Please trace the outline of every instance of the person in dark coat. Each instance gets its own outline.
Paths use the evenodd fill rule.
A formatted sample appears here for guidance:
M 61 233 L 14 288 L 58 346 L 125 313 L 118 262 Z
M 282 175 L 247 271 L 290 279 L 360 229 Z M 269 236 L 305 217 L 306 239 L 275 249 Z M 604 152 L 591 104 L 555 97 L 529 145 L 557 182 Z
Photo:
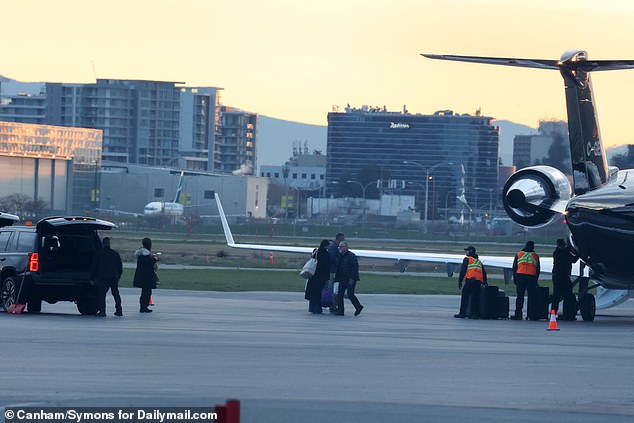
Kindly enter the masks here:
M 354 293 L 357 281 L 360 281 L 358 261 L 356 255 L 348 250 L 348 242 L 342 241 L 339 245 L 339 252 L 340 252 L 335 281 L 339 282 L 339 288 L 337 298 L 337 308 L 336 315 L 344 315 L 344 294 L 347 290 L 348 297 L 355 308 L 355 316 L 359 315 L 364 307 L 360 303 Z
M 552 272 L 553 288 L 553 295 L 552 308 L 557 314 L 558 310 L 559 302 L 563 299 L 574 297 L 572 289 L 572 285 L 570 277 L 572 269 L 572 264 L 578 261 L 579 257 L 568 247 L 564 239 L 557 239 L 556 248 L 553 253 L 553 268 Z M 564 315 L 564 319 L 575 319 L 574 315 Z M 564 309 L 564 313 L 568 312 Z
M 310 278 L 309 278 L 306 286 L 305 297 L 309 302 L 309 312 L 316 314 L 322 314 L 322 306 L 321 302 L 322 298 L 322 291 L 330 276 L 330 268 L 331 262 L 328 247 L 330 242 L 327 240 L 323 240 L 315 253 L 315 257 L 317 260 L 317 264 L 315 274 Z
M 121 297 L 118 288 L 118 283 L 123 271 L 122 262 L 119 254 L 111 248 L 111 244 L 109 236 L 102 239 L 102 247 L 96 254 L 93 260 L 90 274 L 91 280 L 95 282 L 98 290 L 98 311 L 96 315 L 102 317 L 106 317 L 106 294 L 110 289 L 115 302 L 115 316 L 122 316 L 122 306 Z
M 332 286 L 335 280 L 335 275 L 337 270 L 339 255 L 339 243 L 345 240 L 345 235 L 342 233 L 337 233 L 334 240 L 329 242 L 328 250 L 330 257 L 330 277 L 329 282 Z M 336 300 L 330 308 L 330 313 L 336 313 Z
M 150 299 L 152 294 L 152 289 L 155 289 L 158 279 L 156 272 L 158 258 L 157 255 L 152 253 L 151 250 L 152 244 L 151 239 L 146 237 L 142 241 L 142 247 L 135 252 L 135 257 L 137 257 L 137 264 L 133 282 L 133 286 L 136 287 L 141 288 L 140 303 L 140 313 L 150 313 L 153 311 L 148 308 Z

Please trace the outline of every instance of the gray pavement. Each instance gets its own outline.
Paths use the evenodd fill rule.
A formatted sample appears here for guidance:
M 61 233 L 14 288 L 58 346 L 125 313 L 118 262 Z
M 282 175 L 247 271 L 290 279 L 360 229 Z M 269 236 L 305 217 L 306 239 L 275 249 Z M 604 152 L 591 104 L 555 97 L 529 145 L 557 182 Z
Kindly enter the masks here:
M 154 293 L 155 313 L 138 314 L 138 290 L 123 289 L 124 317 L 112 317 L 112 299 L 108 296 L 109 317 L 79 316 L 73 303 L 44 304 L 40 314 L 12 316 L 0 313 L 1 357 L 0 407 L 23 405 L 78 407 L 83 406 L 209 406 L 233 398 L 242 400 L 242 422 L 420 422 L 473 421 L 563 422 L 634 421 L 634 301 L 599 314 L 594 322 L 559 322 L 560 332 L 546 332 L 547 322 L 465 320 L 453 318 L 459 299 L 453 296 L 360 295 L 365 308 L 361 316 L 350 316 L 310 315 L 300 293 L 223 293 L 159 290 Z

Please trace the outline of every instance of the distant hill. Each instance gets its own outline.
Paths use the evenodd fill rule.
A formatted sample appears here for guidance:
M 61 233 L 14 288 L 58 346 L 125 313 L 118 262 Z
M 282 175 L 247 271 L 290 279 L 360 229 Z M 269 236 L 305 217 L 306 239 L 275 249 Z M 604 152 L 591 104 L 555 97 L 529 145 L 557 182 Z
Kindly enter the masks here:
M 44 90 L 45 83 L 36 82 L 30 83 L 20 82 L 4 77 L 0 74 L 0 96 L 11 96 L 19 94 L 17 93 L 39 94 Z
M 537 129 L 525 125 L 519 124 L 504 120 L 495 120 L 493 124 L 500 127 L 500 149 L 499 154 L 503 165 L 508 166 L 512 165 L 513 153 L 513 141 L 516 135 L 528 135 L 537 134 Z
M 258 128 L 258 141 L 257 162 L 259 166 L 264 165 L 281 165 L 287 161 L 293 154 L 293 141 L 299 141 L 302 149 L 306 140 L 309 151 L 319 150 L 326 155 L 327 133 L 327 126 L 313 125 L 294 122 L 268 117 L 263 115 L 259 115 Z

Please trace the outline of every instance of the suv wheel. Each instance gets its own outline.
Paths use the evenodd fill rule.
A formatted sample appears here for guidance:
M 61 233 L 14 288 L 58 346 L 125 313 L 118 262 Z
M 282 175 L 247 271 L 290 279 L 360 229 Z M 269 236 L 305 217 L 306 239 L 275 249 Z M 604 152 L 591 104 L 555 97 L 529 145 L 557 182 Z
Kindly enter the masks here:
M 16 303 L 17 299 L 18 291 L 17 280 L 14 275 L 8 275 L 2 279 L 0 290 L 0 305 L 5 311 L 12 304 Z
M 97 298 L 92 296 L 85 296 L 77 300 L 77 308 L 81 315 L 95 315 L 97 312 Z

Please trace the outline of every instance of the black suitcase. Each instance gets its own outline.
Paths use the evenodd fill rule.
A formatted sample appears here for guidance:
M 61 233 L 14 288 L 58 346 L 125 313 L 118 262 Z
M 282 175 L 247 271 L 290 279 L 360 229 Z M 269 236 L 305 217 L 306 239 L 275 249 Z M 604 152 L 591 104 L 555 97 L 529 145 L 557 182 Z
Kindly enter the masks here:
M 564 320 L 573 320 L 575 317 L 577 312 L 576 305 L 576 297 L 573 293 L 571 295 L 564 297 L 563 304 L 563 316 Z
M 498 302 L 497 314 L 496 318 L 505 319 L 509 319 L 510 307 L 510 301 L 508 296 L 498 296 L 497 300 Z
M 494 319 L 498 318 L 498 302 L 499 288 L 496 286 L 490 286 L 483 285 L 480 290 L 479 307 L 479 315 L 481 319 Z
M 533 295 L 528 295 L 528 300 L 527 315 L 530 320 L 548 319 L 548 310 L 549 288 L 545 287 L 538 286 L 535 290 Z

